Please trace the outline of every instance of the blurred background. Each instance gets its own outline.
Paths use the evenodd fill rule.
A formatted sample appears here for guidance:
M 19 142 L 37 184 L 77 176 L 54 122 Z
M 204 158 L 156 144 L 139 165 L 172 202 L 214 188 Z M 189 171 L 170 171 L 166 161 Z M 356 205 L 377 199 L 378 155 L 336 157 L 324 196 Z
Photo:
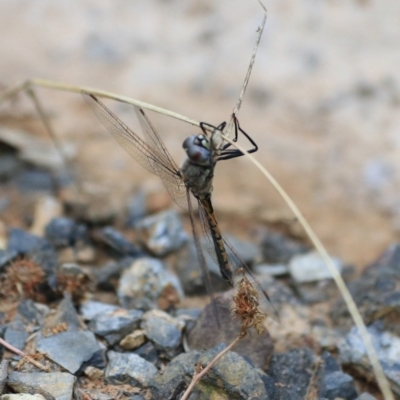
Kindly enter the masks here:
M 370 261 L 398 236 L 400 228 L 400 165 L 398 158 L 400 147 L 400 3 L 395 0 L 357 0 L 350 1 L 280 0 L 265 2 L 268 9 L 268 19 L 240 115 L 241 125 L 259 145 L 258 160 L 270 170 L 293 198 L 332 253 L 359 265 Z M 256 0 L 191 0 L 42 1 L 2 0 L 0 4 L 0 91 L 29 78 L 40 78 L 107 90 L 154 104 L 198 120 L 216 125 L 229 118 L 241 89 L 263 14 Z M 38 94 L 51 118 L 54 127 L 72 161 L 79 180 L 96 188 L 106 204 L 122 210 L 129 196 L 141 187 L 164 196 L 161 183 L 141 168 L 117 145 L 87 108 L 80 95 L 37 89 Z M 278 225 L 283 224 L 296 235 L 301 235 L 289 211 L 264 178 L 246 159 L 219 163 L 215 179 L 214 202 L 219 218 L 235 224 L 230 216 L 240 217 L 236 229 L 247 219 Z M 29 100 L 22 95 L 0 104 L 0 139 L 23 133 L 48 140 Z M 148 113 L 178 164 L 183 157 L 182 142 L 185 137 L 196 132 L 195 128 L 170 118 Z M 9 225 L 28 223 L 10 217 L 11 210 L 27 213 L 26 203 L 16 204 L 3 185 L 0 200 L 0 215 Z M 132 110 L 124 105 L 106 102 L 122 119 L 135 127 Z M 42 150 L 38 158 L 48 156 L 47 150 Z

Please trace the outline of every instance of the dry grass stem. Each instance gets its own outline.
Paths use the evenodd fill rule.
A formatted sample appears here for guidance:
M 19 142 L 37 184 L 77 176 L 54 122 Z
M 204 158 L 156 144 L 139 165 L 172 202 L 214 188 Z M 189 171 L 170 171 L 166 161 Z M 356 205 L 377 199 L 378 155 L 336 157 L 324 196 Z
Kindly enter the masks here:
M 208 364 L 208 365 L 203 368 L 199 363 L 197 366 L 191 382 L 181 398 L 181 400 L 187 400 L 190 394 L 195 386 L 202 378 L 206 374 L 207 374 L 212 367 L 222 356 L 228 352 L 243 338 L 245 334 L 240 333 L 240 335 L 223 350 L 214 357 Z
M 376 378 L 385 400 L 394 400 L 394 396 L 390 388 L 389 382 L 384 374 L 383 370 L 376 353 L 372 345 L 372 341 L 356 305 L 343 279 L 335 267 L 324 246 L 294 202 L 271 174 L 250 154 L 246 150 L 223 134 L 224 139 L 238 149 L 243 152 L 268 180 L 280 195 L 291 210 L 307 234 L 313 244 L 327 265 L 337 286 L 358 329 L 361 337 L 365 345 L 368 356 Z
M 38 368 L 48 373 L 49 369 L 49 368 L 36 361 L 33 357 L 25 354 L 25 353 L 18 349 L 13 346 L 4 340 L 5 339 L 0 338 L 0 344 L 2 345 L 10 351 L 20 356 L 25 360 L 34 365 Z

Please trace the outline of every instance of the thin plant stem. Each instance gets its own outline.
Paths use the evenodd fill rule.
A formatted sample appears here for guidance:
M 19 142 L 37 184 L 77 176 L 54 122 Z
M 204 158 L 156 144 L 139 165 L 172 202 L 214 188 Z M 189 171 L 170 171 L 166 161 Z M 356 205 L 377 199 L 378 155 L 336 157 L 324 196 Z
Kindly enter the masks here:
M 336 284 L 338 287 L 350 313 L 358 329 L 360 335 L 365 345 L 368 356 L 376 378 L 385 400 L 395 400 L 387 379 L 372 344 L 371 336 L 369 334 L 357 307 L 343 279 L 335 267 L 331 259 L 322 243 L 310 225 L 294 202 L 282 187 L 276 180 L 268 170 L 264 167 L 250 154 L 246 150 L 223 134 L 223 138 L 242 152 L 261 172 L 269 181 L 286 203 L 304 229 L 308 236 L 328 267 Z
M 40 363 L 35 360 L 31 357 L 27 355 L 23 352 L 10 344 L 4 340 L 5 339 L 0 338 L 0 344 L 12 352 L 22 357 L 32 364 L 36 366 L 38 368 L 44 371 L 48 372 L 48 367 L 44 366 Z
M 190 394 L 197 383 L 202 379 L 205 374 L 207 374 L 212 367 L 222 356 L 228 352 L 244 337 L 244 333 L 240 333 L 240 335 L 223 350 L 219 353 L 209 362 L 207 366 L 198 373 L 195 371 L 191 381 L 188 387 L 181 398 L 181 400 L 186 400 L 188 399 Z

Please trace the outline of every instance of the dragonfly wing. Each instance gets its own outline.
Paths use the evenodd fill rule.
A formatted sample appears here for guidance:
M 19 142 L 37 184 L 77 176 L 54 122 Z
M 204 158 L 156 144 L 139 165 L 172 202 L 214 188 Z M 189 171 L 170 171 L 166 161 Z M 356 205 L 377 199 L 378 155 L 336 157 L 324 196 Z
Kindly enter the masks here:
M 160 138 L 158 138 L 160 142 L 155 148 L 149 145 L 126 125 L 101 102 L 96 97 L 91 94 L 86 92 L 81 92 L 84 98 L 91 108 L 93 112 L 121 146 L 140 164 L 146 169 L 161 178 L 172 199 L 181 207 L 187 210 L 186 193 L 186 188 L 184 183 L 179 174 L 179 170 L 163 145 Z M 137 112 L 138 115 L 144 114 L 142 110 L 138 109 Z M 140 120 L 143 127 L 143 121 L 146 121 L 143 116 Z M 135 110 L 138 108 L 134 106 Z

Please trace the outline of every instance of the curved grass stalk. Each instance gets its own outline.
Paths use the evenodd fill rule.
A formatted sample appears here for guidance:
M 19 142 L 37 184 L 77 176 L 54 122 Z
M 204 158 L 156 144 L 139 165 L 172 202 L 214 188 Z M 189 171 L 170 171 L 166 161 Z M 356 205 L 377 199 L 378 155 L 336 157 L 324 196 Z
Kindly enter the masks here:
M 253 155 L 249 154 L 245 149 L 224 135 L 223 138 L 244 153 L 245 157 L 248 157 L 251 162 L 256 166 L 272 185 L 280 195 L 303 227 L 306 233 L 328 267 L 336 284 L 359 331 L 361 337 L 366 347 L 367 353 L 376 378 L 385 400 L 394 400 L 394 396 L 392 392 L 388 381 L 384 373 L 374 348 L 373 349 L 371 338 L 368 332 L 356 305 L 343 279 L 335 267 L 328 253 L 322 243 L 301 212 L 294 202 L 269 171 L 258 162 Z

